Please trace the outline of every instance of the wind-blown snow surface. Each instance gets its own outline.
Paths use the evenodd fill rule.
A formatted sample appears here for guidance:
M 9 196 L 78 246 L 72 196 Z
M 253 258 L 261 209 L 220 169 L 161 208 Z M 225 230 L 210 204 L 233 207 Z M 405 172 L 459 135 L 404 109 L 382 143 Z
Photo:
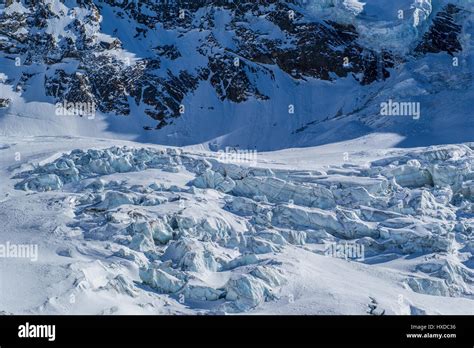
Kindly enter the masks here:
M 229 163 L 229 158 L 196 149 L 169 148 L 119 141 L 112 148 L 109 140 L 68 137 L 0 137 L 0 242 L 15 244 L 38 244 L 39 253 L 37 262 L 18 258 L 0 258 L 0 310 L 10 313 L 111 314 L 241 313 L 296 314 L 472 314 L 474 307 L 473 295 L 474 147 L 468 144 L 414 149 L 373 149 L 373 142 L 381 143 L 380 135 L 355 141 L 312 148 L 258 154 L 257 161 L 249 163 Z M 332 245 L 356 245 L 365 252 L 357 258 L 342 259 L 340 254 L 328 253 Z M 397 140 L 386 135 L 386 143 Z

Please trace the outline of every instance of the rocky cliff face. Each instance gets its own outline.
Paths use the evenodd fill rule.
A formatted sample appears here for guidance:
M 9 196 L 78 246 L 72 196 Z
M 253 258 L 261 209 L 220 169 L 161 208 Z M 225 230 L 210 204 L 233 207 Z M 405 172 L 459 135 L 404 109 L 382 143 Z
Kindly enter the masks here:
M 349 22 L 314 17 L 309 11 L 307 2 L 266 0 L 252 1 L 158 1 L 100 0 L 62 1 L 37 0 L 14 2 L 0 12 L 0 55 L 15 63 L 21 73 L 10 82 L 18 92 L 25 91 L 34 77 L 44 82 L 39 88 L 49 100 L 56 102 L 93 102 L 101 112 L 125 116 L 136 110 L 155 120 L 154 126 L 143 125 L 146 130 L 160 129 L 172 123 L 183 114 L 184 100 L 201 88 L 220 100 L 240 104 L 250 100 L 271 103 L 276 93 L 268 93 L 269 87 L 263 86 L 283 75 L 298 84 L 314 79 L 332 81 L 351 76 L 363 87 L 390 77 L 390 70 L 399 66 L 405 59 L 387 50 L 376 51 L 361 44 L 357 27 Z M 435 16 L 432 24 L 414 51 L 419 54 L 446 52 L 451 54 L 463 50 L 459 38 L 462 26 L 456 21 L 463 11 L 458 7 L 450 3 Z M 204 111 L 213 108 L 204 101 L 201 107 Z
M 422 41 L 416 49 L 417 52 L 426 53 L 433 53 L 446 52 L 452 55 L 463 50 L 459 39 L 462 29 L 462 25 L 458 24 L 461 18 L 466 15 L 465 11 L 452 4 L 448 4 L 436 15 L 430 28 L 425 34 Z

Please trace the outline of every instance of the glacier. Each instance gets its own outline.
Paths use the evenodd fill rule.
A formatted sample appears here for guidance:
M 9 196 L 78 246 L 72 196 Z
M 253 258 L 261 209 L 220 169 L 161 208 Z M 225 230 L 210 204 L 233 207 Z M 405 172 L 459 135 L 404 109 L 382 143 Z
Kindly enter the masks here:
M 426 313 L 469 313 L 474 289 L 472 265 L 474 214 L 474 148 L 473 144 L 436 146 L 406 150 L 387 149 L 381 154 L 365 150 L 348 161 L 335 161 L 314 167 L 280 165 L 286 154 L 262 153 L 256 164 L 222 162 L 217 153 L 125 143 L 121 146 L 107 147 L 106 143 L 90 148 L 90 139 L 70 138 L 57 143 L 55 137 L 21 142 L 17 138 L 3 139 L 3 163 L 18 148 L 41 161 L 26 159 L 20 166 L 2 166 L 3 173 L 11 173 L 2 184 L 2 192 L 9 192 L 0 200 L 1 214 L 14 212 L 20 222 L 24 214 L 32 214 L 32 226 L 22 225 L 10 217 L 2 232 L 13 239 L 30 232 L 38 235 L 34 239 L 40 242 L 41 268 L 51 269 L 47 273 L 68 275 L 56 287 L 52 297 L 40 287 L 37 296 L 45 302 L 20 310 L 10 296 L 2 297 L 1 307 L 9 311 L 37 313 L 223 313 L 272 313 L 341 314 L 366 313 L 372 297 L 387 314 Z M 334 246 L 356 245 L 365 252 L 361 259 L 341 258 L 328 252 Z M 354 286 L 358 291 L 338 294 L 346 277 L 359 279 Z M 54 156 L 35 155 L 38 148 L 55 152 Z M 343 300 L 354 304 L 340 307 L 334 303 Z M 9 284 L 2 284 L 2 292 L 8 294 Z M 307 308 L 305 302 L 318 301 Z M 28 211 L 16 211 L 24 206 Z
M 222 0 L 177 2 L 101 0 L 67 1 L 40 0 L 32 4 L 22 0 L 0 6 L 0 245 L 36 245 L 39 254 L 35 261 L 19 257 L 0 258 L 0 314 L 189 315 L 263 314 L 378 315 L 472 314 L 474 310 L 474 123 L 472 117 L 473 83 L 473 3 L 462 0 L 340 0 L 240 1 L 238 6 Z M 58 115 L 57 105 L 67 101 L 99 105 L 93 116 Z M 419 106 L 417 115 L 400 112 L 382 114 L 381 106 L 393 103 Z

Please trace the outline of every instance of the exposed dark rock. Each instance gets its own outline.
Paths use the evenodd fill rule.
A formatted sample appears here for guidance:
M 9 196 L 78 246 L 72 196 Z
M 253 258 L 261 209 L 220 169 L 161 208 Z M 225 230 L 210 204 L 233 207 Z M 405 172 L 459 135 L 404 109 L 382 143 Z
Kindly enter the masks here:
M 0 108 L 5 108 L 9 107 L 10 103 L 10 99 L 8 99 L 0 98 Z
M 454 5 L 448 4 L 443 10 L 436 15 L 430 28 L 425 34 L 421 43 L 417 47 L 415 51 L 419 53 L 433 53 L 446 52 L 451 55 L 453 55 L 457 52 L 462 51 L 462 47 L 459 36 L 462 30 L 462 26 L 458 24 L 458 17 L 463 15 L 463 11 Z
M 376 52 L 360 45 L 357 29 L 352 25 L 326 21 L 316 21 L 307 19 L 297 1 L 260 0 L 256 1 L 200 0 L 156 1 L 81 0 L 76 3 L 87 11 L 85 16 L 78 16 L 74 12 L 56 11 L 44 0 L 28 1 L 29 13 L 0 14 L 0 52 L 10 59 L 18 59 L 25 71 L 15 82 L 18 91 L 27 89 L 34 66 L 45 66 L 44 79 L 46 95 L 54 97 L 58 102 L 93 102 L 101 112 L 128 116 L 132 109 L 132 104 L 141 105 L 144 112 L 157 122 L 158 129 L 170 124 L 181 115 L 183 100 L 203 83 L 210 85 L 220 100 L 241 103 L 254 99 L 264 101 L 270 98 L 258 83 L 261 76 L 274 80 L 274 69 L 279 69 L 296 80 L 302 81 L 313 78 L 331 81 L 338 78 L 352 76 L 363 85 L 388 78 L 393 67 L 400 63 L 400 59 L 388 51 Z M 158 27 L 174 32 L 178 41 L 189 37 L 196 38 L 195 47 L 183 47 L 178 44 L 159 44 L 149 47 L 149 56 L 145 55 L 136 60 L 121 60 L 123 44 L 115 30 L 112 40 L 94 34 L 101 31 L 101 15 L 105 6 L 110 6 L 118 21 L 125 21 L 137 40 L 150 40 L 150 35 Z M 416 49 L 417 53 L 457 52 L 462 49 L 459 38 L 462 28 L 457 22 L 463 12 L 455 5 L 449 5 L 433 19 L 433 24 Z M 54 36 L 48 29 L 48 21 L 70 15 L 71 23 L 65 28 L 71 35 Z M 281 35 L 273 36 L 252 27 L 254 21 L 261 21 Z M 171 65 L 185 60 L 194 55 L 198 63 L 169 70 Z M 232 43 L 214 36 L 216 30 L 225 31 Z M 71 72 L 63 67 L 72 62 L 77 65 L 77 71 Z M 223 11 L 227 19 L 222 23 Z

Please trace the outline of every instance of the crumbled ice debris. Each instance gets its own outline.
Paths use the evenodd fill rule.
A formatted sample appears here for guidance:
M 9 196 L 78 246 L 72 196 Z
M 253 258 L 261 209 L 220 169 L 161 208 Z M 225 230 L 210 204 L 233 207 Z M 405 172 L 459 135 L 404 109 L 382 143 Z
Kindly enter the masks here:
M 21 188 L 25 190 L 46 191 L 57 190 L 63 187 L 63 183 L 58 175 L 52 174 L 40 174 L 36 176 L 17 185 L 17 188 Z
M 426 185 L 433 185 L 433 179 L 431 173 L 427 170 L 423 169 L 418 165 L 413 165 L 413 163 L 407 163 L 407 165 L 404 165 L 393 168 L 388 169 L 384 174 L 388 179 L 394 178 L 397 184 L 406 187 L 422 187 Z
M 203 243 L 189 238 L 183 238 L 180 240 L 171 242 L 163 255 L 162 260 L 166 261 L 170 260 L 180 269 L 184 271 L 201 272 L 208 270 L 213 271 L 217 271 L 221 266 L 215 259 L 212 250 Z
M 40 191 L 50 187 L 46 179 L 39 180 L 44 174 L 55 175 L 55 180 L 59 180 L 58 186 L 84 179 L 108 174 L 133 172 L 153 168 L 165 170 L 169 170 L 182 164 L 180 158 L 176 156 L 171 156 L 165 151 L 158 151 L 146 149 L 141 149 L 121 148 L 115 147 L 110 149 L 100 150 L 93 149 L 85 151 L 81 150 L 75 150 L 53 162 L 40 167 L 30 172 L 31 176 L 18 185 L 17 188 L 28 190 L 27 189 Z
M 275 270 L 262 266 L 258 266 L 248 273 L 238 274 L 231 277 L 225 286 L 226 294 L 226 299 L 233 302 L 226 308 L 230 311 L 246 311 L 256 307 L 262 303 L 268 301 L 275 299 L 276 295 L 272 289 L 279 286 L 283 285 L 285 282 L 282 276 Z
M 437 296 L 448 296 L 449 292 L 446 285 L 444 281 L 439 279 L 433 278 L 410 277 L 406 281 L 409 287 L 414 291 L 419 293 Z
M 441 259 L 430 260 L 417 266 L 417 270 L 437 279 L 443 279 L 445 283 L 445 290 L 451 296 L 455 296 L 460 294 L 469 296 L 474 294 L 474 292 L 469 286 L 474 280 L 474 272 L 463 266 L 463 264 L 458 261 Z M 422 290 L 422 287 L 418 287 L 417 290 Z
M 183 293 L 184 297 L 192 300 L 205 301 L 216 301 L 224 297 L 225 292 L 221 290 L 217 290 L 207 286 L 199 285 L 186 284 L 185 288 L 183 289 Z
M 274 255 L 285 253 L 285 248 L 306 248 L 320 254 L 314 247 L 334 243 L 357 243 L 365 248 L 365 258 L 392 258 L 404 255 L 423 254 L 444 255 L 438 260 L 421 263 L 405 281 L 407 288 L 419 293 L 441 296 L 472 296 L 473 272 L 460 261 L 445 261 L 456 247 L 472 255 L 474 244 L 472 240 L 474 205 L 474 151 L 467 146 L 450 145 L 410 151 L 403 155 L 374 161 L 370 165 L 331 167 L 325 171 L 275 170 L 224 163 L 187 154 L 177 149 L 159 150 L 126 147 L 97 150 L 75 150 L 57 159 L 16 175 L 16 189 L 41 192 L 48 191 L 66 192 L 75 195 L 70 201 L 76 221 L 71 228 L 82 230 L 85 238 L 114 244 L 112 256 L 134 264 L 140 269 L 139 276 L 142 282 L 159 293 L 184 296 L 184 301 L 212 301 L 213 311 L 242 312 L 257 308 L 267 301 L 276 300 L 288 280 L 286 270 L 277 262 L 271 262 Z M 180 185 L 155 179 L 151 182 L 130 183 L 105 177 L 112 174 L 143 172 L 151 168 L 188 176 L 189 180 Z M 114 277 L 101 287 L 132 297 L 139 291 L 127 277 Z
M 137 297 L 137 290 L 134 284 L 128 279 L 124 276 L 123 275 L 119 275 L 114 278 L 108 282 L 106 286 L 99 288 L 101 290 L 105 289 L 106 290 L 114 290 L 116 293 L 121 294 L 125 294 L 132 297 Z
M 160 269 L 158 269 L 151 267 L 147 269 L 140 272 L 140 276 L 144 283 L 164 293 L 176 293 L 184 287 L 185 283 L 184 281 L 177 278 Z

